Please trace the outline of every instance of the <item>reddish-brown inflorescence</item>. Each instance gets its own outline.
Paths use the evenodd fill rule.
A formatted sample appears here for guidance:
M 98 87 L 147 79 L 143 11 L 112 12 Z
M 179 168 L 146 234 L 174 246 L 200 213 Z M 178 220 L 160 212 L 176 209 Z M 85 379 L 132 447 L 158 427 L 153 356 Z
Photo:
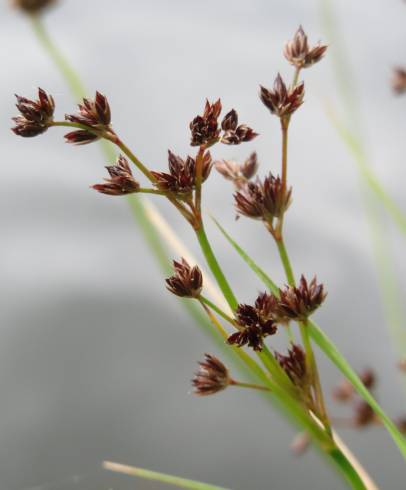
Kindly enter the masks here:
M 16 107 L 22 115 L 13 118 L 13 121 L 17 124 L 12 129 L 15 134 L 24 137 L 33 137 L 45 132 L 53 121 L 53 117 L 55 106 L 54 100 L 52 96 L 47 94 L 43 89 L 39 88 L 38 91 L 38 100 L 33 101 L 21 96 L 16 95 L 17 101 Z
M 105 183 L 92 185 L 92 188 L 101 193 L 105 194 L 118 196 L 133 193 L 138 191 L 140 187 L 139 183 L 134 178 L 128 162 L 124 156 L 120 155 L 115 165 L 105 166 L 111 178 L 105 178 Z
M 169 149 L 168 154 L 168 159 L 169 173 L 152 171 L 152 173 L 156 180 L 155 185 L 161 190 L 174 192 L 180 194 L 188 194 L 195 188 L 196 182 L 196 160 L 189 156 L 184 160 L 180 157 L 174 154 Z M 208 177 L 211 171 L 213 163 L 210 152 L 206 151 L 203 156 L 202 175 L 202 181 L 205 181 Z
M 211 395 L 223 390 L 232 383 L 228 370 L 219 359 L 209 354 L 205 354 L 205 358 L 204 361 L 199 362 L 199 369 L 192 381 L 194 388 L 194 392 L 196 395 L 203 396 Z
M 234 195 L 236 209 L 239 214 L 252 218 L 267 221 L 282 216 L 291 204 L 291 200 L 292 188 L 285 189 L 279 176 L 275 176 L 270 173 L 262 182 L 259 178 L 254 182 L 250 182 L 240 188 Z
M 215 168 L 224 178 L 233 182 L 237 189 L 239 189 L 245 185 L 256 173 L 258 168 L 257 154 L 254 151 L 244 162 L 243 164 L 238 164 L 237 162 L 230 160 L 220 160 L 215 162 Z
M 274 82 L 273 89 L 268 89 L 262 86 L 260 89 L 260 99 L 264 104 L 272 113 L 281 118 L 291 115 L 294 112 L 302 105 L 304 96 L 304 85 L 303 81 L 292 88 L 288 88 L 279 73 Z
M 296 344 L 292 344 L 292 347 L 288 351 L 288 355 L 283 355 L 275 351 L 275 357 L 280 365 L 284 370 L 294 384 L 300 388 L 305 388 L 308 384 L 308 380 L 306 366 L 306 361 L 305 354 L 303 350 L 300 346 Z
M 398 67 L 393 70 L 393 73 L 391 82 L 394 92 L 400 95 L 406 92 L 406 69 L 404 68 Z
M 203 279 L 201 271 L 198 266 L 191 267 L 183 257 L 180 262 L 173 261 L 173 265 L 175 274 L 172 276 L 166 279 L 167 289 L 174 294 L 181 297 L 199 298 L 203 285 Z
M 78 114 L 68 115 L 64 116 L 66 120 L 75 123 L 81 124 L 86 126 L 98 132 L 94 133 L 85 129 L 79 129 L 64 135 L 67 142 L 79 145 L 87 144 L 98 140 L 102 135 L 97 133 L 110 133 L 111 129 L 110 125 L 111 121 L 111 113 L 109 104 L 107 98 L 99 92 L 97 90 L 94 100 L 84 98 L 82 104 L 78 104 L 79 110 Z
M 298 286 L 287 286 L 279 291 L 280 293 L 278 308 L 280 315 L 289 319 L 300 321 L 305 321 L 309 315 L 315 311 L 323 302 L 326 296 L 323 285 L 317 283 L 317 278 L 315 277 L 308 283 L 304 276 L 302 275 Z
M 204 145 L 209 146 L 218 141 L 219 136 L 221 131 L 218 125 L 218 118 L 222 109 L 221 101 L 219 98 L 215 103 L 211 104 L 207 99 L 206 102 L 204 112 L 202 116 L 199 115 L 194 118 L 190 124 L 191 136 L 191 146 L 199 146 Z
M 309 48 L 307 36 L 301 25 L 293 37 L 293 39 L 286 43 L 284 50 L 285 57 L 291 64 L 300 69 L 309 67 L 321 60 L 327 50 L 327 46 L 319 44 L 311 48 Z
M 224 118 L 221 124 L 221 126 L 224 132 L 221 138 L 221 142 L 228 145 L 237 145 L 243 142 L 247 142 L 253 140 L 258 134 L 254 132 L 251 128 L 243 124 L 238 126 L 238 114 L 233 108 Z
M 236 311 L 236 319 L 238 331 L 229 336 L 227 343 L 234 344 L 240 347 L 246 345 L 257 351 L 261 351 L 263 347 L 264 338 L 277 332 L 277 326 L 274 319 L 275 307 L 275 300 L 273 296 L 266 293 L 261 293 L 258 297 L 254 306 L 246 304 L 239 304 Z
M 30 14 L 39 12 L 45 8 L 50 6 L 56 2 L 56 0 L 12 0 L 12 4 L 16 7 Z

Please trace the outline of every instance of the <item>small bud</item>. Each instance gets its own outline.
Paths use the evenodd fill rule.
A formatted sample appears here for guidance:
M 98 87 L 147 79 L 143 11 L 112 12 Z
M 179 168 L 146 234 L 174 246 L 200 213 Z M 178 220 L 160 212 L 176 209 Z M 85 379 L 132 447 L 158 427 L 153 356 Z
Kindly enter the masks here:
M 209 354 L 205 354 L 205 360 L 200 362 L 199 363 L 199 369 L 192 381 L 192 383 L 195 389 L 194 394 L 201 396 L 211 395 L 223 390 L 232 383 L 232 382 L 227 369 L 219 359 Z
M 363 400 L 357 402 L 354 408 L 354 412 L 353 421 L 355 426 L 359 428 L 369 425 L 374 422 L 375 418 L 375 414 L 372 408 L 368 403 Z
M 17 125 L 11 129 L 16 134 L 23 137 L 33 137 L 45 132 L 53 121 L 53 117 L 55 106 L 53 97 L 47 94 L 43 89 L 39 88 L 38 91 L 38 100 L 33 101 L 23 97 L 16 95 L 17 101 L 16 107 L 22 115 L 12 118 Z
M 212 104 L 206 99 L 205 109 L 203 115 L 196 116 L 189 125 L 191 132 L 191 146 L 197 146 L 205 145 L 209 146 L 217 142 L 220 132 L 218 125 L 218 118 L 221 112 L 222 106 L 219 98 L 215 103 Z
M 258 296 L 254 306 L 243 304 L 238 305 L 236 312 L 236 318 L 238 331 L 231 335 L 227 341 L 230 344 L 234 344 L 240 347 L 247 345 L 257 351 L 261 351 L 264 343 L 264 338 L 277 332 L 277 327 L 273 317 L 274 307 L 275 305 L 272 299 L 272 295 L 263 293 Z
M 301 26 L 300 25 L 292 40 L 285 44 L 284 53 L 285 57 L 291 64 L 300 69 L 303 68 L 307 68 L 320 61 L 328 47 L 319 43 L 319 44 L 310 49 L 308 43 L 307 35 L 306 35 Z
M 283 289 L 279 290 L 280 296 L 278 307 L 281 317 L 285 316 L 288 319 L 303 321 L 319 307 L 323 302 L 326 296 L 323 285 L 317 283 L 316 277 L 313 278 L 309 284 L 303 275 L 301 275 L 299 286 L 295 287 L 291 286 L 287 286 Z
M 12 4 L 16 7 L 26 12 L 31 14 L 36 13 L 54 4 L 56 0 L 12 0 Z
M 294 384 L 300 388 L 305 388 L 308 384 L 308 379 L 307 375 L 305 354 L 302 348 L 298 345 L 292 343 L 292 347 L 288 351 L 288 355 L 283 355 L 275 351 L 275 358 Z
M 281 118 L 290 115 L 298 109 L 302 105 L 304 96 L 304 83 L 302 82 L 292 88 L 287 88 L 279 73 L 275 80 L 274 85 L 272 90 L 266 88 L 261 85 L 260 93 L 260 97 L 265 106 L 274 114 Z
M 105 183 L 93 185 L 92 188 L 101 193 L 109 195 L 117 195 L 115 196 L 130 194 L 138 191 L 140 185 L 134 178 L 127 160 L 121 155 L 120 155 L 115 165 L 105 167 L 111 177 L 104 179 Z
M 79 109 L 79 113 L 65 116 L 65 120 L 75 123 L 82 124 L 96 130 L 107 131 L 111 131 L 111 114 L 109 104 L 106 97 L 97 91 L 94 100 L 84 98 L 82 104 L 78 105 Z M 79 145 L 87 144 L 96 141 L 100 137 L 87 130 L 80 129 L 67 134 L 65 138 L 67 142 Z
M 398 67 L 393 70 L 393 74 L 391 82 L 393 91 L 398 94 L 400 95 L 406 92 L 406 69 Z
M 184 160 L 180 157 L 175 155 L 169 149 L 168 154 L 168 159 L 169 173 L 152 171 L 152 173 L 156 180 L 155 185 L 161 190 L 174 192 L 180 194 L 185 194 L 189 193 L 194 189 L 196 182 L 196 160 L 189 156 Z M 213 164 L 210 153 L 208 151 L 203 154 L 202 179 L 203 183 L 207 179 L 210 174 Z
M 167 289 L 174 294 L 181 297 L 199 298 L 203 285 L 203 279 L 202 274 L 198 266 L 191 267 L 186 260 L 182 258 L 181 262 L 173 261 L 173 265 L 175 273 L 174 275 L 166 279 Z

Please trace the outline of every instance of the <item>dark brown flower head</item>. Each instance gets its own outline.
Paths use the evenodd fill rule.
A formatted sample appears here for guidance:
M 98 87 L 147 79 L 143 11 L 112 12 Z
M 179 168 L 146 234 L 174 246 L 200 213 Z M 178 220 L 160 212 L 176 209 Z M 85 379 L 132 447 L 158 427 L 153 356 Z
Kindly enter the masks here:
M 237 162 L 229 160 L 221 160 L 215 162 L 215 167 L 218 172 L 225 178 L 232 181 L 237 188 L 238 189 L 242 188 L 247 182 L 250 179 L 254 176 L 258 168 L 257 155 L 254 151 L 244 162 L 243 164 L 238 164 Z
M 279 73 L 274 83 L 273 89 L 268 89 L 262 86 L 260 90 L 260 97 L 265 106 L 274 114 L 281 118 L 290 115 L 298 109 L 302 105 L 304 96 L 304 83 L 302 82 L 292 88 L 288 88 Z
M 206 102 L 204 112 L 202 116 L 196 116 L 190 124 L 191 136 L 191 146 L 197 146 L 205 145 L 209 146 L 213 144 L 218 140 L 220 133 L 220 129 L 218 125 L 218 118 L 222 109 L 221 102 L 219 98 L 215 103 L 211 104 L 207 99 Z
M 175 155 L 169 149 L 168 154 L 168 159 L 169 173 L 151 171 L 156 180 L 155 185 L 160 189 L 166 191 L 170 191 L 181 194 L 186 194 L 190 192 L 194 189 L 196 182 L 196 163 L 195 159 L 189 156 L 184 160 L 180 157 Z M 210 152 L 206 151 L 203 156 L 202 177 L 203 182 L 207 179 L 211 171 L 213 163 Z
M 134 178 L 127 160 L 121 155 L 120 155 L 115 165 L 107 166 L 105 167 L 111 177 L 104 179 L 105 183 L 93 185 L 92 188 L 101 193 L 109 195 L 124 195 L 137 192 L 140 186 L 138 182 Z
M 198 266 L 191 267 L 186 260 L 182 258 L 180 262 L 173 261 L 173 265 L 175 274 L 172 276 L 166 279 L 167 289 L 174 294 L 181 297 L 186 297 L 199 298 L 203 285 L 203 281 L 202 274 Z
M 55 3 L 55 0 L 12 0 L 12 4 L 16 7 L 28 13 L 36 13 L 47 7 L 48 7 Z
M 391 79 L 392 88 L 394 92 L 400 95 L 406 92 L 406 69 L 398 67 L 393 70 L 392 81 Z
M 238 114 L 233 108 L 224 118 L 222 122 L 221 126 L 224 132 L 221 138 L 221 142 L 225 144 L 232 145 L 237 145 L 241 143 L 250 141 L 255 138 L 258 134 L 246 125 L 238 125 Z
M 299 387 L 303 387 L 307 386 L 308 382 L 307 375 L 305 354 L 303 350 L 299 345 L 293 344 L 287 355 L 283 355 L 275 351 L 275 357 L 283 369 L 289 377 L 294 384 Z
M 375 418 L 375 414 L 372 408 L 368 403 L 363 400 L 359 400 L 354 407 L 354 411 L 353 420 L 354 425 L 359 428 L 369 425 L 374 422 Z
M 276 333 L 277 327 L 272 317 L 273 308 L 274 306 L 270 298 L 271 296 L 266 293 L 263 293 L 258 296 L 254 306 L 244 304 L 240 304 L 236 311 L 236 319 L 238 326 L 238 331 L 231 335 L 228 339 L 228 344 L 234 344 L 240 347 L 246 345 L 257 351 L 261 351 L 263 347 L 263 342 L 265 337 Z
M 201 396 L 211 395 L 223 390 L 232 383 L 228 370 L 219 359 L 206 353 L 204 361 L 199 362 L 199 369 L 192 381 L 192 383 L 195 389 L 194 394 Z
M 23 97 L 16 95 L 17 101 L 16 106 L 21 115 L 13 118 L 13 121 L 17 124 L 12 129 L 15 134 L 24 137 L 31 137 L 36 136 L 46 131 L 53 120 L 55 105 L 53 97 L 49 95 L 39 87 L 38 92 L 38 100 L 33 101 Z
M 307 36 L 303 30 L 304 29 L 300 26 L 293 38 L 293 39 L 286 43 L 284 50 L 284 54 L 287 60 L 293 65 L 298 68 L 307 68 L 320 61 L 328 47 L 319 43 L 319 44 L 311 48 L 309 48 Z
M 280 297 L 278 307 L 281 317 L 285 316 L 288 319 L 303 321 L 319 307 L 323 302 L 326 296 L 323 285 L 317 283 L 317 278 L 315 277 L 308 283 L 304 276 L 302 274 L 298 287 L 286 286 L 284 289 L 280 290 Z
M 234 195 L 236 208 L 238 213 L 255 219 L 262 219 L 267 221 L 271 218 L 282 216 L 290 205 L 292 190 L 291 188 L 284 190 L 279 176 L 275 177 L 271 172 L 262 182 L 258 179 L 254 182 L 250 182 L 240 188 L 238 192 Z
M 82 104 L 78 104 L 79 110 L 78 114 L 68 115 L 64 116 L 66 120 L 75 123 L 82 124 L 98 131 L 111 131 L 110 122 L 111 124 L 111 114 L 109 104 L 106 97 L 97 91 L 94 100 L 84 98 Z M 64 135 L 67 142 L 79 145 L 87 144 L 97 140 L 100 136 L 84 129 L 80 129 Z

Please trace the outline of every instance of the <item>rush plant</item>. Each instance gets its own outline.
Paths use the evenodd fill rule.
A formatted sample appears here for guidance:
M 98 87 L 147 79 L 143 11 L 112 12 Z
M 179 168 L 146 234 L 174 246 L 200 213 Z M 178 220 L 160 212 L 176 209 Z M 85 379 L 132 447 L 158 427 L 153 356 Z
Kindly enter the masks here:
M 338 350 L 312 318 L 313 313 L 323 305 L 327 294 L 326 287 L 315 277 L 298 276 L 294 271 L 285 240 L 286 215 L 295 195 L 288 178 L 288 136 L 296 111 L 302 110 L 305 92 L 302 74 L 322 60 L 328 48 L 322 44 L 311 45 L 303 29 L 299 27 L 291 40 L 285 44 L 283 54 L 293 69 L 292 80 L 286 81 L 278 74 L 272 87 L 259 87 L 259 101 L 270 114 L 279 120 L 282 158 L 279 169 L 263 169 L 263 177 L 257 175 L 260 167 L 255 152 L 242 163 L 221 159 L 221 145 L 238 145 L 253 141 L 258 135 L 251 126 L 240 122 L 236 109 L 230 109 L 224 115 L 221 100 L 205 101 L 202 113 L 193 117 L 188 126 L 191 149 L 190 155 L 180 156 L 168 150 L 168 170 L 164 172 L 155 170 L 139 159 L 129 143 L 123 141 L 112 121 L 112 113 L 107 97 L 98 91 L 93 98 L 84 97 L 76 112 L 61 118 L 55 117 L 55 99 L 43 89 L 39 89 L 36 100 L 17 95 L 18 114 L 14 119 L 13 133 L 24 138 L 38 136 L 59 127 L 69 129 L 64 138 L 69 144 L 82 145 L 103 141 L 113 145 L 119 154 L 106 168 L 108 175 L 103 182 L 92 185 L 93 190 L 108 196 L 146 196 L 163 200 L 185 219 L 185 224 L 193 230 L 206 264 L 217 284 L 219 293 L 213 295 L 211 281 L 201 264 L 192 263 L 185 257 L 176 257 L 171 276 L 166 279 L 167 290 L 201 309 L 207 319 L 202 324 L 212 330 L 214 338 L 221 338 L 225 355 L 237 360 L 241 369 L 238 380 L 223 361 L 208 353 L 200 364 L 192 382 L 196 395 L 214 395 L 228 388 L 246 388 L 252 392 L 259 391 L 301 430 L 301 450 L 309 441 L 332 463 L 352 489 L 376 489 L 375 483 L 338 436 L 334 427 L 340 424 L 327 412 L 323 387 L 314 350 L 316 344 L 346 378 L 334 393 L 337 400 L 354 403 L 353 427 L 360 427 L 372 423 L 383 424 L 406 459 L 406 441 L 400 429 L 404 429 L 404 423 L 394 424 L 370 393 L 375 381 L 372 373 L 357 375 Z M 240 302 L 236 294 L 239 285 L 229 283 L 206 232 L 206 220 L 203 203 L 212 178 L 224 178 L 232 184 L 236 213 L 243 218 L 255 220 L 267 230 L 279 253 L 281 265 L 286 277 L 286 284 L 277 285 L 233 239 L 221 225 L 217 224 L 226 241 L 263 283 L 265 289 L 249 304 Z M 31 16 L 36 32 L 59 66 L 77 95 L 82 84 L 48 39 L 38 14 L 49 2 L 20 1 L 15 3 Z M 212 489 L 220 487 L 107 462 L 107 468 L 149 478 L 157 479 L 186 488 Z M 157 221 L 143 219 L 141 225 L 146 235 L 156 234 Z M 286 352 L 276 352 L 272 341 L 275 336 L 285 337 Z

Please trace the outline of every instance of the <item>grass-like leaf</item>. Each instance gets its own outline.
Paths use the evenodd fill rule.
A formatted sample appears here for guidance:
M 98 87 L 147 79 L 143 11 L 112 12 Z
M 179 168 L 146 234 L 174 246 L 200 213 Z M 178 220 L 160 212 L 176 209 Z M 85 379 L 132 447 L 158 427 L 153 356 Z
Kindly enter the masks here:
M 320 328 L 311 319 L 309 322 L 309 333 L 314 341 L 325 354 L 352 384 L 355 389 L 364 400 L 371 406 L 390 434 L 406 460 L 406 439 L 400 432 L 396 426 L 374 398 L 353 369 L 348 362 L 338 350 L 333 343 Z M 215 219 L 214 221 L 224 236 L 241 257 L 265 285 L 274 293 L 278 293 L 279 289 L 269 276 L 261 269 L 237 243 L 219 224 Z

